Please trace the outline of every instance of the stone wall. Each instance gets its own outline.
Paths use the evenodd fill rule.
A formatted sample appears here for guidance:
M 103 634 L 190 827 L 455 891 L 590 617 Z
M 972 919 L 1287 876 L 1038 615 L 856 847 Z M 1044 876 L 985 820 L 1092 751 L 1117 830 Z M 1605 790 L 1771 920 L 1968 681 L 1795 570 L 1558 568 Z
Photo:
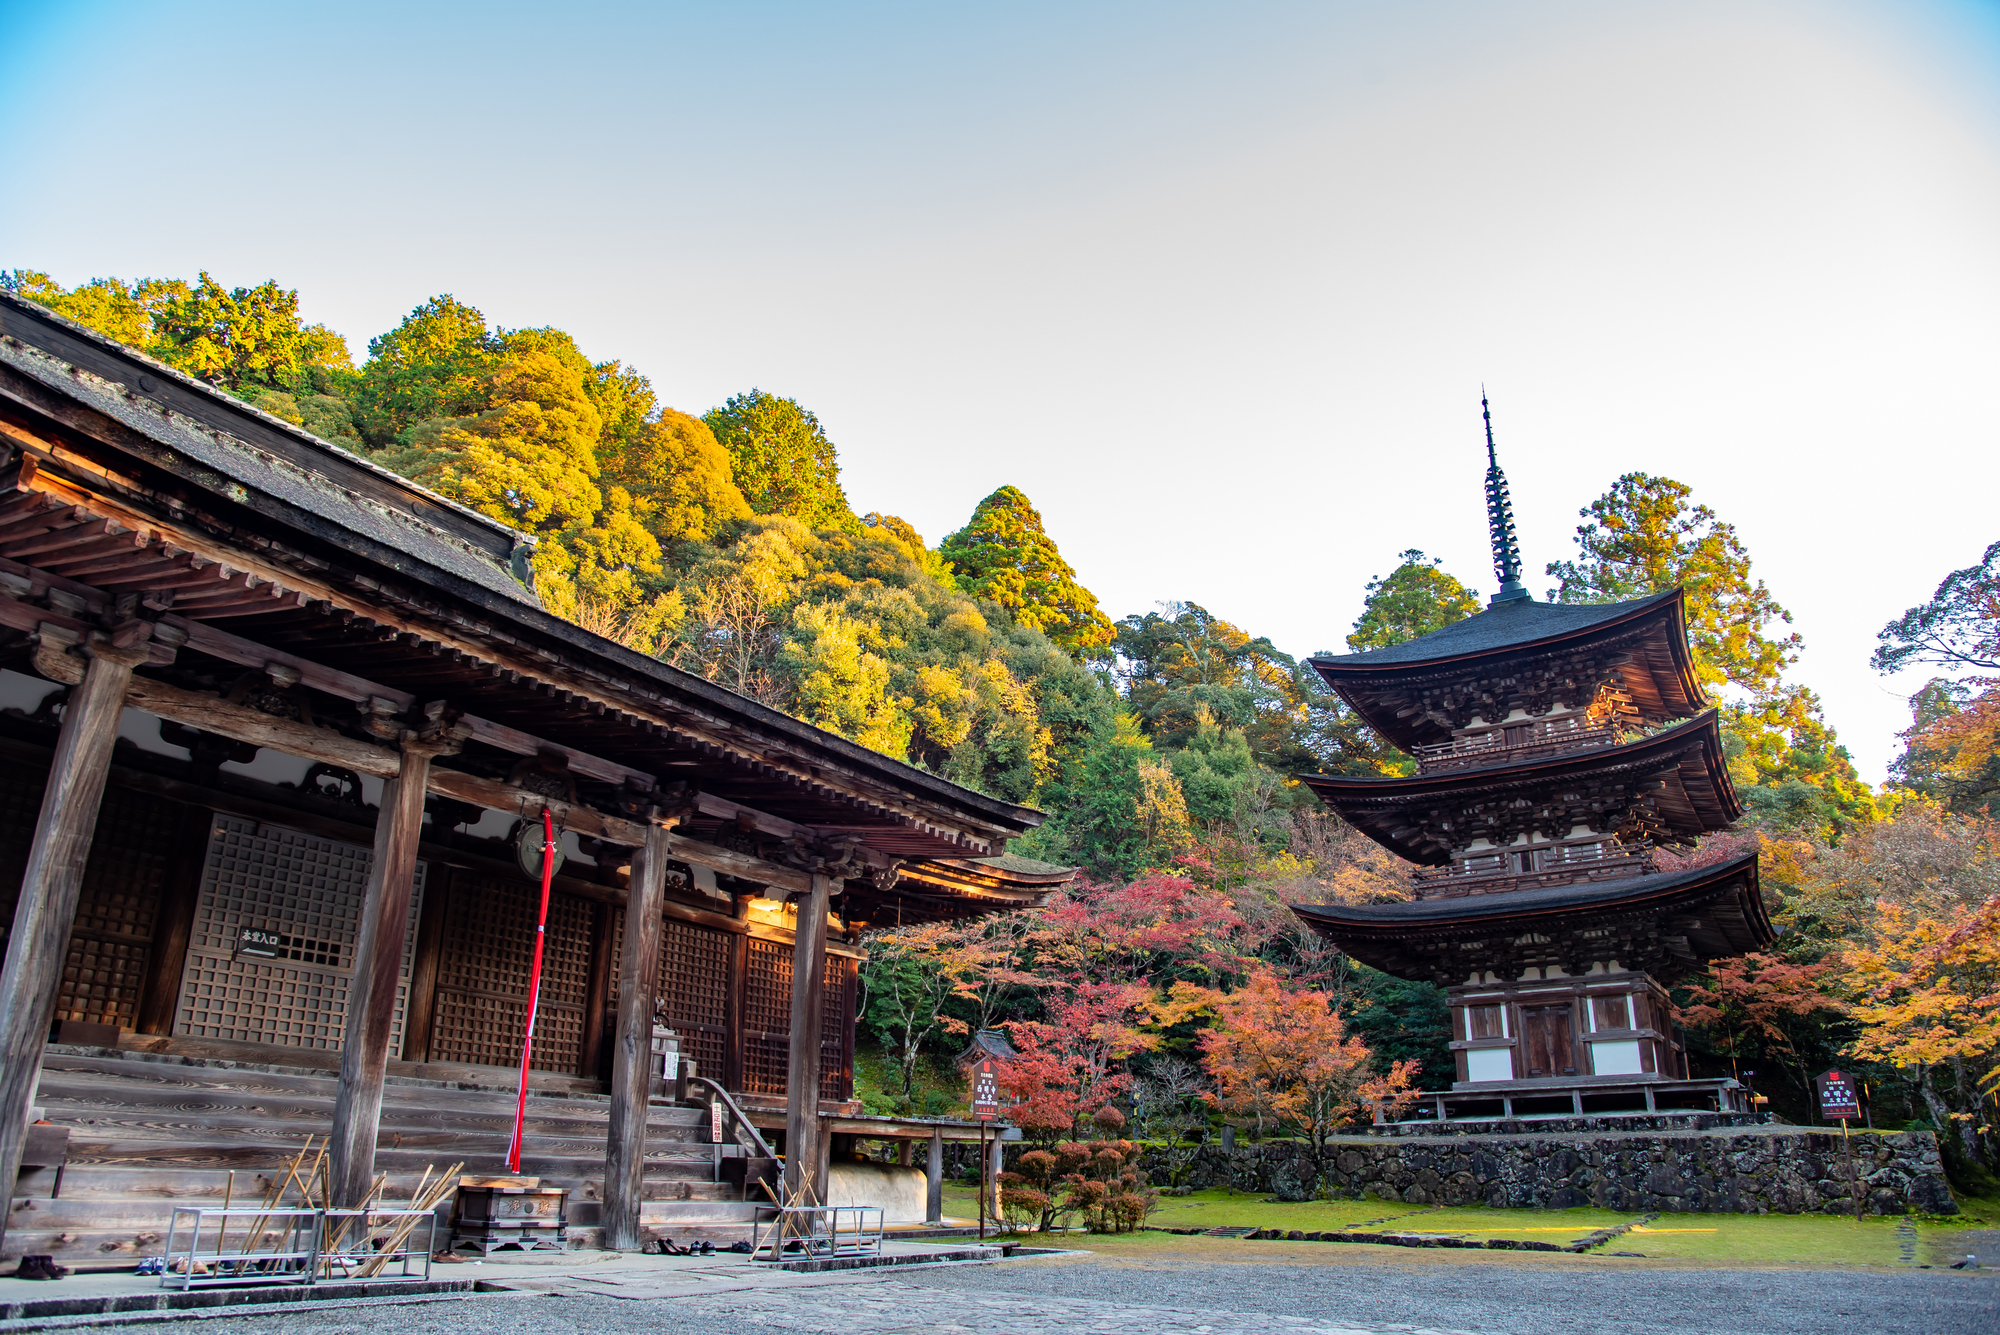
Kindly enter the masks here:
M 1597 1134 L 1400 1137 L 1343 1137 L 1333 1146 L 1326 1187 L 1334 1197 L 1376 1198 L 1413 1204 L 1564 1208 L 1592 1206 L 1625 1211 L 1776 1213 L 1852 1213 L 1855 1204 L 1841 1134 L 1787 1126 L 1680 1133 L 1612 1132 Z M 1853 1134 L 1848 1143 L 1865 1212 L 1955 1214 L 1934 1134 L 1926 1132 Z M 1272 1141 L 1225 1151 L 1213 1144 L 1200 1149 L 1188 1186 L 1225 1186 L 1299 1200 L 1311 1193 L 1311 1166 L 1294 1142 Z M 1167 1183 L 1165 1157 L 1155 1149 L 1141 1161 L 1156 1186 Z

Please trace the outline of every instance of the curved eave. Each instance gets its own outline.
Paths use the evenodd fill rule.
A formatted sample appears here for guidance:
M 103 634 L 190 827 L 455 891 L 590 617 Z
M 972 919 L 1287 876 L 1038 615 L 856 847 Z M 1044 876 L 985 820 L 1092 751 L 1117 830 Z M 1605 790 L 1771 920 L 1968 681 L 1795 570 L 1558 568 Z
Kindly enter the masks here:
M 1403 683 L 1459 674 L 1484 664 L 1565 651 L 1625 632 L 1652 619 L 1660 622 L 1659 633 L 1649 636 L 1649 650 L 1663 652 L 1666 661 L 1650 663 L 1645 674 L 1658 698 L 1657 721 L 1689 713 L 1708 703 L 1696 679 L 1687 639 L 1684 590 L 1679 589 L 1630 603 L 1627 611 L 1570 629 L 1472 649 L 1445 651 L 1431 657 L 1369 661 L 1375 655 L 1317 656 L 1307 660 L 1324 681 L 1373 728 L 1397 746 L 1407 749 L 1444 740 L 1445 730 L 1424 721 L 1398 717 L 1395 708 L 1384 701 Z
M 1021 860 L 1008 858 L 975 859 L 937 858 L 904 863 L 893 888 L 885 892 L 870 891 L 863 883 L 850 883 L 872 907 L 878 926 L 905 925 L 920 922 L 962 919 L 1040 907 L 1057 891 L 1072 883 L 1080 869 L 1037 864 L 1023 868 Z
M 1631 920 L 1636 915 L 1668 920 L 1676 935 L 1685 938 L 1690 959 L 1701 963 L 1763 949 L 1777 938 L 1759 891 L 1755 852 L 1721 864 L 1619 880 L 1480 895 L 1360 906 L 1293 905 L 1293 912 L 1310 927 L 1360 961 L 1405 976 L 1446 953 L 1455 942 L 1537 934 L 1558 941 Z M 1727 897 L 1728 912 L 1700 911 Z
M 1406 811 L 1439 801 L 1476 799 L 1504 792 L 1555 787 L 1607 772 L 1641 770 L 1656 762 L 1663 777 L 1672 772 L 1658 804 L 1676 832 L 1691 835 L 1719 829 L 1741 817 L 1743 808 L 1727 772 L 1717 710 L 1710 709 L 1675 727 L 1638 741 L 1514 763 L 1446 770 L 1412 776 L 1362 777 L 1311 775 L 1299 776 L 1332 810 L 1401 857 L 1427 865 L 1440 865 L 1448 855 L 1402 841 L 1378 824 L 1392 820 L 1400 827 Z

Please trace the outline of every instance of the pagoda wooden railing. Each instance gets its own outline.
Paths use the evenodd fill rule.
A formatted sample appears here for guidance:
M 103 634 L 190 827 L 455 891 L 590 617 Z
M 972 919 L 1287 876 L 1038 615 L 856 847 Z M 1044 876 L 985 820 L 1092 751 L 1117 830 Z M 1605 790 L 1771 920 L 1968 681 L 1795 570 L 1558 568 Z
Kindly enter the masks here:
M 1464 858 L 1445 868 L 1417 868 L 1412 877 L 1418 899 L 1425 899 L 1486 894 L 1600 881 L 1652 873 L 1660 869 L 1649 846 L 1592 857 L 1583 857 L 1547 862 L 1528 872 L 1507 870 L 1505 858 L 1496 853 L 1477 860 L 1481 863 L 1493 862 L 1499 865 L 1466 867 Z
M 1414 748 L 1421 772 L 1504 764 L 1615 745 L 1620 735 L 1614 727 L 1560 731 L 1537 731 L 1526 743 L 1506 744 L 1490 740 L 1474 742 L 1462 740 Z

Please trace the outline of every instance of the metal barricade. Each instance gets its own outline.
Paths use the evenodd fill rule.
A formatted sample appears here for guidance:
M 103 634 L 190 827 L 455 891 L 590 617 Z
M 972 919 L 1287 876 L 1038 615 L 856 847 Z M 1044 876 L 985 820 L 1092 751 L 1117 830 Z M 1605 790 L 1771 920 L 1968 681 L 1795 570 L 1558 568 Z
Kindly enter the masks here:
M 315 1269 L 320 1278 L 330 1280 L 361 1280 L 402 1278 L 430 1279 L 431 1258 L 435 1250 L 436 1211 L 381 1208 L 377 1209 L 331 1209 L 320 1211 Z
M 760 1256 L 775 1235 L 780 1250 L 777 1259 L 783 1259 L 784 1251 L 795 1246 L 806 1257 L 880 1255 L 884 1236 L 884 1209 L 877 1207 L 853 1206 L 795 1206 L 778 1208 L 769 1233 L 759 1233 L 753 1224 L 752 1254 Z
M 320 1210 L 246 1207 L 223 1209 L 178 1205 L 172 1210 L 163 1259 L 162 1287 L 186 1289 L 229 1284 L 307 1284 L 315 1278 Z

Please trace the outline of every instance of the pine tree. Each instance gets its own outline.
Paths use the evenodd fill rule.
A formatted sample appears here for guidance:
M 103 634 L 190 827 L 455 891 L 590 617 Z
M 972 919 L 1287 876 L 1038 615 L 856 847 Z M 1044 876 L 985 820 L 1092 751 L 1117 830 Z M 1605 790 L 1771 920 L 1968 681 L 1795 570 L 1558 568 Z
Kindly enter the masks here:
M 1109 618 L 1099 609 L 1096 597 L 1077 582 L 1075 571 L 1063 560 L 1053 539 L 1045 532 L 1041 517 L 1026 496 L 1013 486 L 1003 486 L 980 502 L 967 526 L 944 539 L 939 553 L 955 567 L 961 587 L 1008 610 L 1022 624 L 1039 630 L 1079 659 L 1100 657 L 1117 635 Z

